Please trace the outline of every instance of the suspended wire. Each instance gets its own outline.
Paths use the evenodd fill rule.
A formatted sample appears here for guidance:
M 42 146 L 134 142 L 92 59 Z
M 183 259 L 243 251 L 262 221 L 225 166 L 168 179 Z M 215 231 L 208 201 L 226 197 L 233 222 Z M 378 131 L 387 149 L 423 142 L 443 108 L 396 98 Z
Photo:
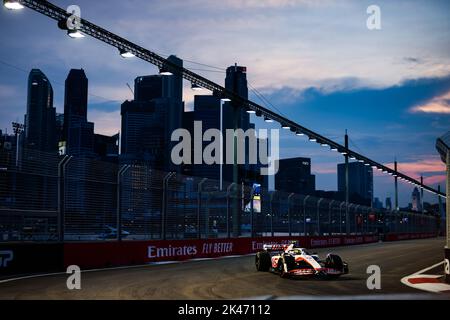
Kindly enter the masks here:
M 359 149 L 359 147 L 349 136 L 349 141 L 351 145 L 352 145 L 356 148 L 358 152 L 362 154 L 364 153 L 360 147 Z
M 253 93 L 254 92 L 264 103 L 269 105 L 272 109 L 274 109 L 279 112 L 282 116 L 287 117 L 283 112 L 282 112 L 274 105 L 261 93 L 248 82 L 247 83 Z
M 224 71 L 215 70 L 201 69 L 193 68 L 189 68 L 189 70 L 199 71 L 208 72 L 220 73 L 224 74 L 226 72 Z
M 198 65 L 214 69 L 225 72 L 226 70 L 225 68 L 214 66 L 207 64 L 198 62 L 193 60 L 186 59 L 182 58 L 183 62 L 187 62 L 189 63 Z M 165 58 L 169 57 L 171 55 L 162 53 L 154 52 L 157 54 Z

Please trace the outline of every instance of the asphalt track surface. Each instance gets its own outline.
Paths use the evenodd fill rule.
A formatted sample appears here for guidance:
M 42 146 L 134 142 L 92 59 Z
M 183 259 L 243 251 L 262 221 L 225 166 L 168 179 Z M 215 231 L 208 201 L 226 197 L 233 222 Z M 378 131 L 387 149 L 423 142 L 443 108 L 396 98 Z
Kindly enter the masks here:
M 425 293 L 400 283 L 401 278 L 433 265 L 443 260 L 444 239 L 434 239 L 414 240 L 322 249 L 314 250 L 321 256 L 329 252 L 337 253 L 349 263 L 350 273 L 335 280 L 305 279 L 296 280 L 280 278 L 278 275 L 266 272 L 257 272 L 254 263 L 254 256 L 246 256 L 212 260 L 190 261 L 179 263 L 87 272 L 81 274 L 81 290 L 68 290 L 66 286 L 67 275 L 63 274 L 17 280 L 0 284 L 0 299 L 219 299 L 272 298 L 292 296 L 315 297 L 331 296 L 372 295 L 376 298 L 383 294 L 401 294 L 413 297 Z M 381 290 L 369 290 L 366 285 L 368 275 L 366 271 L 368 266 L 376 264 L 381 267 Z

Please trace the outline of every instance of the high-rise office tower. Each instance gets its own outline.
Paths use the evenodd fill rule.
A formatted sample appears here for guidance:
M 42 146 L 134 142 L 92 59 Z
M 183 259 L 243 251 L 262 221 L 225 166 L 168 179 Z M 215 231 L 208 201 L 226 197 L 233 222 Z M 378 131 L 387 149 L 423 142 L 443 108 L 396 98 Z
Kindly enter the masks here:
M 155 169 L 181 172 L 180 166 L 173 164 L 170 157 L 172 147 L 177 143 L 170 140 L 173 131 L 183 127 L 182 118 L 184 110 L 184 104 L 182 100 L 182 78 L 180 73 L 173 71 L 173 75 L 160 75 L 140 76 L 135 79 L 135 99 L 131 101 L 125 101 L 121 107 L 122 124 L 121 135 L 121 161 L 128 163 L 143 163 Z M 182 60 L 174 56 L 170 56 L 167 60 L 179 66 L 183 65 Z
M 388 210 L 392 210 L 392 202 L 390 197 L 387 197 L 385 203 L 385 208 Z
M 358 203 L 368 205 L 372 204 L 373 198 L 373 172 L 371 166 L 365 166 L 364 163 L 358 162 L 351 162 L 348 164 L 349 174 L 349 192 L 350 202 Z M 344 193 L 345 193 L 345 164 L 343 163 L 337 165 L 338 173 L 338 191 Z
M 125 101 L 121 107 L 121 114 L 122 118 L 121 125 L 121 161 L 125 163 L 143 163 L 153 168 L 161 170 L 165 170 L 165 160 L 167 157 L 166 151 L 164 147 L 165 143 L 165 112 L 169 104 L 167 98 L 160 98 L 147 101 Z
M 192 119 L 194 121 L 201 121 L 202 127 L 202 133 L 203 135 L 207 129 L 220 129 L 220 100 L 218 97 L 207 95 L 196 95 L 194 98 L 194 109 Z M 216 180 L 220 180 L 220 164 L 207 164 L 204 163 L 200 164 L 192 164 L 192 175 Z M 211 142 L 202 142 L 202 151 L 207 145 Z M 191 129 L 191 136 L 193 136 L 193 126 Z M 194 159 L 194 155 L 192 151 L 192 160 Z
M 53 106 L 53 90 L 49 81 L 43 72 L 38 69 L 32 69 L 29 75 L 28 82 L 27 113 L 25 117 L 25 147 L 46 152 L 53 152 L 57 151 L 56 131 L 56 112 Z
M 64 116 L 63 136 L 66 152 L 68 155 L 89 156 L 93 156 L 94 152 L 94 124 L 87 121 L 88 84 L 88 80 L 83 69 L 71 69 L 65 82 Z
M 134 101 L 146 101 L 151 100 L 157 98 L 161 98 L 168 95 L 164 91 L 163 81 L 166 76 L 156 75 L 151 75 L 147 76 L 141 76 L 136 78 L 134 86 L 135 89 L 134 94 Z
M 311 174 L 311 158 L 295 157 L 296 158 L 282 159 L 278 160 L 279 168 L 277 173 L 275 176 L 275 190 L 306 195 L 312 195 L 315 191 L 315 175 Z
M 225 138 L 225 130 L 230 129 L 241 129 L 245 131 L 251 128 L 250 121 L 250 116 L 243 107 L 233 102 L 225 102 L 223 106 L 223 134 Z M 248 95 L 246 67 L 236 65 L 228 67 L 226 71 L 225 86 L 226 89 L 233 92 L 243 98 L 247 99 Z M 243 183 L 248 185 L 252 185 L 253 181 L 250 181 L 252 176 L 250 172 L 250 167 L 247 162 L 246 164 L 237 165 L 237 177 L 234 177 L 233 164 L 227 164 L 223 166 L 223 177 L 224 181 L 234 182 L 235 178 L 239 184 Z M 249 153 L 248 147 L 246 147 L 245 154 L 246 159 L 248 159 Z M 224 156 L 227 157 L 225 149 L 224 151 Z

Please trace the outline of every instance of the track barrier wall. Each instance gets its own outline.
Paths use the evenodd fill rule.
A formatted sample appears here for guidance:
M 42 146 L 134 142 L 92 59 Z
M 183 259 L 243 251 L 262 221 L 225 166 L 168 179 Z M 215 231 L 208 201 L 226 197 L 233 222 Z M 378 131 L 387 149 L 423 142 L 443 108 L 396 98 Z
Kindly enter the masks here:
M 352 236 L 327 236 L 250 238 L 208 239 L 176 240 L 122 241 L 88 242 L 54 243 L 8 243 L 0 244 L 0 277 L 6 277 L 10 275 L 32 274 L 63 271 L 70 265 L 77 265 L 83 270 L 112 267 L 137 265 L 168 261 L 180 261 L 192 259 L 215 258 L 226 256 L 251 254 L 261 250 L 263 244 L 278 243 L 283 243 L 287 244 L 295 241 L 299 246 L 311 249 L 373 243 L 379 241 L 379 237 L 375 235 L 356 235 Z M 388 241 L 397 241 L 411 239 L 434 238 L 435 234 L 427 233 L 416 234 L 388 235 L 384 238 Z

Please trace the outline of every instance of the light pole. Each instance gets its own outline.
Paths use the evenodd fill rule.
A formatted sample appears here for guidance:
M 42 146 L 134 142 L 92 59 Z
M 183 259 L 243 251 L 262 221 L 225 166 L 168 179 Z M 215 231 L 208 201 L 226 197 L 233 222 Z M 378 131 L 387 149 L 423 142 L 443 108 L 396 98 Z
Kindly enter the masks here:
M 12 122 L 13 132 L 15 133 L 16 137 L 16 162 L 15 160 L 16 167 L 18 166 L 19 154 L 19 138 L 20 134 L 24 131 L 24 124 L 19 123 L 15 122 Z
M 350 234 L 349 213 L 349 161 L 348 148 L 349 146 L 347 130 L 346 129 L 345 136 L 345 205 L 346 210 L 345 212 L 346 230 L 346 234 L 349 235 Z
M 424 195 L 423 190 L 423 176 L 420 177 L 421 189 L 421 203 L 420 201 L 421 209 L 421 213 L 424 214 L 424 204 L 423 193 Z
M 394 176 L 395 184 L 395 210 L 397 211 L 399 210 L 398 199 L 398 176 L 397 165 L 397 161 L 396 159 L 394 163 L 395 177 Z

